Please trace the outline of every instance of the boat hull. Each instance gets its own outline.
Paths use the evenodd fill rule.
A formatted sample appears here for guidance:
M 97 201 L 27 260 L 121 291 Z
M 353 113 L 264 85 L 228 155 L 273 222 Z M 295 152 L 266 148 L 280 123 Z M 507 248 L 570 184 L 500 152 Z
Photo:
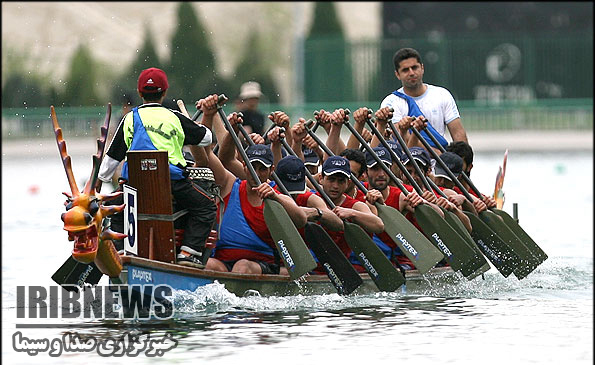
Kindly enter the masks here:
M 309 275 L 297 281 L 292 280 L 289 276 L 241 274 L 198 269 L 131 256 L 122 256 L 123 269 L 119 277 L 120 281 L 124 284 L 133 285 L 167 285 L 176 290 L 194 291 L 199 287 L 214 283 L 216 281 L 224 285 L 227 290 L 235 295 L 242 296 L 258 294 L 264 296 L 316 295 L 337 293 L 337 291 L 326 275 Z M 465 279 L 448 267 L 433 268 L 429 273 L 422 275 L 416 270 L 410 270 L 405 272 L 406 282 L 399 290 L 403 293 L 414 293 L 436 285 L 453 284 Z M 364 283 L 354 291 L 352 295 L 375 293 L 379 291 L 367 273 L 361 274 Z

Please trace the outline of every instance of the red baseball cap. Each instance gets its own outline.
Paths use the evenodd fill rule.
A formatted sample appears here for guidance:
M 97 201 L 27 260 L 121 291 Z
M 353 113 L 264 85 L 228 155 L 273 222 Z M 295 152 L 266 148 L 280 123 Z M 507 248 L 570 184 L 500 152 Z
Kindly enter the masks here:
M 167 77 L 164 71 L 158 68 L 149 68 L 142 71 L 138 79 L 138 83 L 137 87 L 140 92 L 145 93 L 155 93 L 164 91 L 168 89 L 168 82 Z

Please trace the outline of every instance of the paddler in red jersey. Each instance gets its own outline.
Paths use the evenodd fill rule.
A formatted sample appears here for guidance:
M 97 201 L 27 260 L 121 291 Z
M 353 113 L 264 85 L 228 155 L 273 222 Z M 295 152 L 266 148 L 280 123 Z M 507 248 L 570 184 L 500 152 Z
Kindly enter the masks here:
M 369 190 L 366 196 L 368 203 L 373 204 L 377 202 L 383 203 L 400 211 L 421 230 L 414 218 L 413 214 L 414 208 L 418 205 L 427 202 L 414 191 L 405 196 L 399 188 L 389 185 L 389 177 L 381 166 L 379 166 L 371 154 L 366 153 L 366 158 L 368 182 L 363 184 Z M 413 264 L 401 251 L 393 240 L 384 231 L 372 238 L 389 259 L 396 263 L 406 270 L 415 268 Z M 373 151 L 390 170 L 392 163 L 391 156 L 387 149 L 383 147 L 374 147 Z
M 370 234 L 383 232 L 384 228 L 383 221 L 376 215 L 376 208 L 365 203 L 352 198 L 345 194 L 351 174 L 349 161 L 343 157 L 339 156 L 332 156 L 327 158 L 322 167 L 321 185 L 324 192 L 335 205 L 333 211 L 338 217 L 359 225 Z M 343 231 L 338 232 L 327 230 L 333 240 L 354 266 L 358 272 L 365 272 L 365 268 L 362 267 L 345 240 Z M 320 191 L 315 194 L 320 195 Z
M 212 257 L 208 260 L 206 269 L 218 271 L 255 274 L 275 274 L 288 275 L 287 270 L 278 256 L 275 245 L 265 221 L 263 211 L 265 198 L 274 199 L 282 205 L 297 228 L 302 228 L 306 223 L 306 215 L 290 197 L 276 193 L 268 181 L 274 168 L 272 151 L 269 146 L 261 144 L 250 146 L 245 150 L 247 156 L 262 183 L 257 186 L 244 162 L 236 159 L 235 145 L 230 134 L 226 132 L 219 140 L 219 157 L 213 153 L 210 147 L 206 148 L 209 166 L 213 172 L 217 184 L 221 186 L 221 195 L 224 201 L 219 203 L 219 209 L 224 206 L 223 217 L 219 223 L 220 234 Z M 228 118 L 234 129 L 241 119 L 236 113 L 232 113 Z M 231 171 L 235 171 L 242 176 L 236 176 Z

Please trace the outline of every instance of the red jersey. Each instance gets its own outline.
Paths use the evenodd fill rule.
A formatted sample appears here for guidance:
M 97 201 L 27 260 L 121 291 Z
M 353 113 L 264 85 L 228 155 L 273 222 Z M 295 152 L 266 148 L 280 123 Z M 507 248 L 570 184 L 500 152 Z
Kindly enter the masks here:
M 323 227 L 327 232 L 332 239 L 337 245 L 345 255 L 347 257 L 349 257 L 351 250 L 345 239 L 344 235 L 344 231 L 333 231 L 326 229 L 328 228 Z M 358 202 L 358 200 L 352 198 L 344 194 L 345 198 L 343 202 L 340 206 L 346 208 L 352 208 L 354 204 Z M 319 192 L 316 192 L 316 195 L 321 196 Z
M 389 185 L 388 184 L 389 194 L 385 200 L 385 204 L 394 208 L 400 211 L 400 206 L 399 202 L 400 196 L 402 192 L 399 188 Z M 381 233 L 376 235 L 381 241 L 391 248 L 397 248 L 396 244 L 388 234 L 384 231 Z M 405 264 L 409 265 L 411 268 L 415 268 L 414 264 L 404 255 L 396 255 L 395 259 L 396 259 L 398 263 L 402 265 Z M 369 184 L 365 181 L 364 186 L 369 190 Z
M 356 193 L 354 199 L 359 201 L 364 202 L 366 201 L 366 197 L 364 193 L 356 187 Z M 366 184 L 365 182 L 364 184 Z
M 276 249 L 268 228 L 265 221 L 263 212 L 264 206 L 264 202 L 259 206 L 252 206 L 248 200 L 247 195 L 247 181 L 243 180 L 240 184 L 239 191 L 241 208 L 247 222 L 250 227 L 258 237 Z M 229 199 L 230 195 L 229 193 L 224 199 L 226 206 Z
M 474 189 L 469 189 L 468 191 L 470 195 L 474 196 L 480 199 L 482 198 L 478 196 L 477 195 L 473 190 Z M 458 186 L 454 186 L 453 189 L 453 190 L 459 194 L 463 194 L 464 195 L 462 191 L 460 190 Z

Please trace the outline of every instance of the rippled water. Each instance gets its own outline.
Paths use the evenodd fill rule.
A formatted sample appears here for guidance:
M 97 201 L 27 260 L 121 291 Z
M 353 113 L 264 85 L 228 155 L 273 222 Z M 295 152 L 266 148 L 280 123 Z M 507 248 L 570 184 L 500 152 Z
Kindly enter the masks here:
M 510 151 L 504 186 L 506 196 L 505 210 L 512 214 L 512 203 L 518 203 L 520 224 L 548 254 L 550 258 L 523 280 L 504 278 L 493 268 L 481 279 L 444 287 L 430 282 L 426 290 L 409 294 L 389 293 L 344 297 L 337 295 L 275 297 L 236 297 L 218 283 L 190 292 L 177 292 L 174 301 L 176 311 L 173 318 L 163 321 L 141 321 L 61 319 L 59 323 L 73 325 L 68 329 L 20 329 L 23 335 L 32 338 L 57 338 L 68 330 L 100 340 L 128 333 L 150 335 L 158 339 L 170 333 L 178 346 L 162 355 L 161 361 L 168 363 L 250 364 L 277 361 L 287 364 L 305 364 L 323 361 L 348 364 L 357 363 L 384 364 L 400 362 L 466 364 L 592 364 L 593 358 L 593 152 L 555 153 L 517 153 Z M 53 286 L 50 277 L 67 257 L 71 248 L 59 218 L 63 210 L 61 192 L 69 189 L 57 154 L 48 157 L 2 159 L 2 345 L 2 359 L 12 364 L 50 363 L 71 364 L 92 363 L 150 363 L 154 360 L 142 354 L 133 358 L 101 357 L 95 353 L 66 353 L 56 359 L 42 352 L 34 357 L 15 351 L 11 342 L 17 324 L 28 322 L 16 317 L 16 285 Z M 472 179 L 482 191 L 490 194 L 502 155 L 477 153 Z M 73 156 L 74 172 L 81 186 L 91 167 L 90 156 Z

